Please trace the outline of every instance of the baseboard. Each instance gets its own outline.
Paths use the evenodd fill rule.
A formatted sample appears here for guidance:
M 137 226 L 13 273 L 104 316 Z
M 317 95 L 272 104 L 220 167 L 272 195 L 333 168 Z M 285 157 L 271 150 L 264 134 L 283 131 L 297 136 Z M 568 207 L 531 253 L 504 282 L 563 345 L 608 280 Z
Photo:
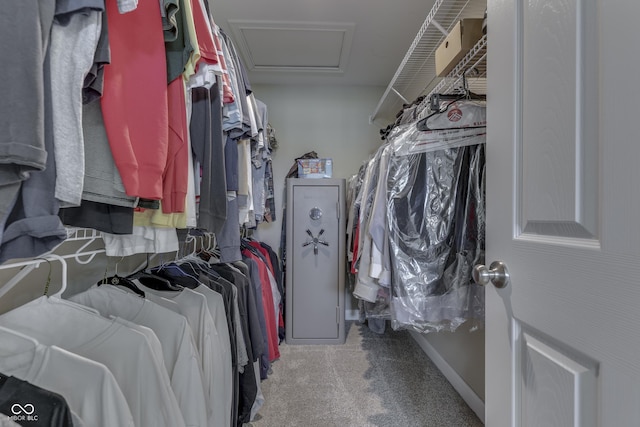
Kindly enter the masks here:
M 345 310 L 345 320 L 348 321 L 352 321 L 359 320 L 359 310 L 357 309 L 353 310 Z
M 483 401 L 437 351 L 424 336 L 414 331 L 410 331 L 411 335 L 427 355 L 434 363 L 469 406 L 484 423 L 485 419 L 485 406 Z

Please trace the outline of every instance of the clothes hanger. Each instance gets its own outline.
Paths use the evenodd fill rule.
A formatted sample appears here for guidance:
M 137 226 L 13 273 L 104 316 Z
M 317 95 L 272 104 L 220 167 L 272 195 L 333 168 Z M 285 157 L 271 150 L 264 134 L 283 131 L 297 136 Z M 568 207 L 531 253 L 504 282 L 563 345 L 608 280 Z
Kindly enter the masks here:
M 194 288 L 200 285 L 200 282 L 198 278 L 194 277 L 194 275 L 187 271 L 181 266 L 175 263 L 171 263 L 173 264 L 168 265 L 157 271 L 158 274 L 170 280 L 178 281 L 180 285 L 191 288 Z M 171 271 L 175 271 L 172 276 Z
M 50 296 L 61 298 L 62 294 L 66 291 L 67 285 L 67 264 L 65 259 L 58 255 L 54 254 L 48 254 L 43 257 L 37 258 L 34 259 L 37 261 L 36 266 L 38 266 L 42 261 L 47 262 L 49 269 L 47 277 L 45 284 L 43 295 L 48 297 L 49 288 L 51 281 L 52 268 L 51 263 L 52 260 L 58 260 L 61 264 L 61 287 L 59 291 Z
M 151 272 L 146 271 L 149 265 L 149 254 L 147 253 L 146 263 L 144 267 L 140 270 L 126 277 L 132 280 L 136 280 L 142 285 L 152 289 L 159 290 L 165 290 L 178 291 L 182 290 L 182 287 L 176 285 L 171 282 L 165 278 Z
M 456 129 L 462 129 L 459 127 L 437 128 L 430 128 L 428 125 L 428 120 L 433 117 L 447 112 L 452 105 L 462 100 L 467 99 L 486 100 L 486 96 L 472 93 L 468 88 L 465 72 L 462 75 L 462 93 L 457 95 L 455 94 L 432 94 L 430 101 L 430 109 L 434 111 L 424 118 L 418 121 L 416 125 L 417 130 L 422 131 L 438 131 Z M 440 108 L 440 100 L 451 99 L 451 102 L 447 103 L 444 108 Z M 485 127 L 487 126 L 465 126 L 464 129 L 468 129 Z
M 118 264 L 124 259 L 123 255 L 120 260 L 115 264 L 115 272 L 114 276 L 106 277 L 106 269 L 105 272 L 105 276 L 102 280 L 97 283 L 97 286 L 108 284 L 116 286 L 122 286 L 129 289 L 143 298 L 147 295 L 139 288 L 137 286 L 133 281 L 126 277 L 122 277 L 118 275 Z
M 47 262 L 49 270 L 45 284 L 43 296 L 48 296 L 49 284 L 50 286 L 51 278 L 51 269 L 52 271 L 50 259 L 49 260 L 45 258 L 37 258 L 35 259 L 40 259 L 46 262 Z
M 214 233 L 209 232 L 205 234 L 208 238 L 207 250 L 200 254 L 200 257 L 205 260 L 209 264 L 216 263 L 220 262 L 220 258 L 221 254 L 217 246 L 217 241 Z
M 208 232 L 201 236 L 201 247 L 197 254 L 197 258 L 205 262 L 209 262 L 210 259 L 216 255 L 211 252 L 213 248 L 212 243 L 213 239 L 212 234 Z M 208 241 L 205 247 L 204 240 L 205 237 L 207 237 Z
M 0 334 L 5 333 L 19 338 L 30 344 L 34 344 L 32 345 L 35 346 L 39 345 L 39 342 L 34 338 L 19 331 L 15 330 L 2 326 L 0 326 Z
M 176 253 L 176 259 L 167 263 L 161 265 L 152 270 L 152 272 L 171 281 L 173 278 L 170 273 L 171 269 L 176 269 L 181 276 L 187 277 L 193 280 L 195 286 L 199 285 L 199 280 L 195 277 L 182 269 L 178 263 L 181 259 L 183 260 L 187 257 L 192 257 L 201 263 L 203 261 L 195 256 L 197 249 L 197 244 L 196 237 L 188 233 L 184 243 L 184 248 L 193 241 L 193 250 L 188 254 L 180 258 Z M 165 290 L 175 290 L 177 289 L 163 289 Z M 162 289 L 156 289 L 159 290 L 164 290 Z

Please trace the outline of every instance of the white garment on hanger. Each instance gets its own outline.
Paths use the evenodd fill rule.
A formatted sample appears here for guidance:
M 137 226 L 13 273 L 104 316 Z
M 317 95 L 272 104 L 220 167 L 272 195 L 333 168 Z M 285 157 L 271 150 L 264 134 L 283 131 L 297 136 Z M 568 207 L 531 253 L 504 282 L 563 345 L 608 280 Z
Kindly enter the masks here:
M 251 174 L 252 165 L 251 161 L 250 140 L 248 139 L 240 139 L 238 142 L 238 168 L 239 188 L 238 193 L 239 215 L 239 224 L 242 225 L 250 223 L 250 215 L 253 211 L 252 181 Z
M 20 427 L 20 425 L 11 420 L 8 415 L 1 413 L 0 414 L 0 427 Z
M 162 375 L 149 346 L 143 335 L 120 324 L 92 314 L 72 303 L 53 297 L 43 296 L 0 316 L 0 325 L 13 329 L 30 336 L 46 345 L 55 345 L 103 364 L 112 372 L 129 405 L 136 427 L 165 427 L 185 426 L 179 406 L 169 384 L 164 383 Z
M 117 235 L 106 233 L 101 233 L 105 244 L 105 248 L 107 256 L 129 256 L 140 253 L 159 253 L 176 252 L 179 248 L 179 243 L 176 230 L 175 228 L 161 228 L 142 226 L 133 226 L 133 233 L 129 235 Z
M 193 290 L 205 296 L 211 316 L 214 322 L 218 335 L 220 344 L 224 370 L 225 402 L 225 422 L 230 425 L 233 400 L 233 372 L 231 346 L 230 336 L 228 326 L 223 297 L 218 293 L 206 286 L 202 284 Z
M 208 405 L 203 394 L 204 389 L 199 360 L 189 325 L 184 317 L 120 287 L 109 285 L 93 286 L 87 291 L 72 296 L 70 300 L 98 310 L 103 317 L 117 316 L 135 324 L 150 328 L 154 336 L 149 338 L 152 348 L 156 348 L 163 365 L 187 426 L 207 426 Z
M 378 151 L 367 167 L 361 189 L 358 199 L 360 200 L 359 232 L 358 253 L 355 262 L 358 262 L 357 282 L 353 294 L 357 297 L 366 301 L 375 302 L 377 297 L 380 286 L 377 280 L 370 276 L 371 254 L 373 244 L 371 236 L 368 231 L 370 215 L 370 208 L 372 203 L 375 186 L 378 176 L 376 175 L 378 162 L 381 153 Z
M 371 250 L 371 262 L 369 274 L 370 276 L 379 280 L 379 284 L 388 287 L 390 286 L 390 264 L 388 246 L 388 236 L 386 218 L 387 204 L 386 193 L 387 187 L 386 182 L 389 160 L 392 148 L 389 144 L 385 147 L 381 148 L 382 151 L 379 162 L 379 175 L 371 211 L 368 232 L 373 242 Z
M 146 297 L 150 300 L 185 316 L 192 330 L 200 357 L 203 376 L 203 384 L 209 407 L 208 418 L 210 427 L 227 427 L 223 423 L 225 411 L 225 402 L 224 365 L 217 331 L 208 309 L 206 299 L 203 295 L 186 288 L 180 291 L 158 291 L 147 287 L 136 281 L 137 286 L 145 292 Z
M 62 395 L 73 413 L 80 417 L 87 426 L 111 426 L 134 427 L 134 422 L 130 409 L 124 396 L 113 375 L 104 365 L 54 346 L 46 346 L 0 329 L 0 372 L 20 379 Z
M 195 228 L 197 224 L 196 194 L 199 194 L 199 188 L 196 188 L 196 181 L 194 165 L 195 158 L 192 153 L 191 135 L 189 127 L 187 125 L 187 149 L 189 154 L 188 157 L 188 182 L 185 208 L 187 217 L 186 220 L 186 224 L 187 228 Z M 191 122 L 192 104 L 191 89 L 186 89 L 186 113 L 187 117 L 186 124 Z

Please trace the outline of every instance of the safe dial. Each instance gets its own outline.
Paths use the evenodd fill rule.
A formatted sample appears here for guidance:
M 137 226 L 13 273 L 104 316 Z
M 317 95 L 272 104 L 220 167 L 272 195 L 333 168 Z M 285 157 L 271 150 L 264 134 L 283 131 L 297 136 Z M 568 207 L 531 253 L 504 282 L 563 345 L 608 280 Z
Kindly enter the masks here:
M 312 220 L 318 220 L 322 217 L 322 213 L 323 214 L 321 209 L 317 207 L 313 207 L 310 211 L 309 215 Z

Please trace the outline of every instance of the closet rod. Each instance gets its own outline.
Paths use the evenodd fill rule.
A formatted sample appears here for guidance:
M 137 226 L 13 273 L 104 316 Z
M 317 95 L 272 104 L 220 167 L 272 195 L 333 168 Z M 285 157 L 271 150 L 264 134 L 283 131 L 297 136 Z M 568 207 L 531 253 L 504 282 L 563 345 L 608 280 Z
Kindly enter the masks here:
M 76 256 L 76 254 L 70 254 L 66 256 L 62 256 L 55 254 L 47 254 L 40 257 L 25 261 L 0 265 L 0 270 L 20 267 L 24 267 L 4 285 L 0 289 L 0 298 L 3 296 L 36 268 L 38 268 L 42 263 L 54 261 L 59 261 L 62 266 L 62 282 L 61 291 L 57 293 L 60 294 L 67 288 L 67 265 L 65 257 L 70 258 Z M 90 255 L 90 253 L 80 254 L 83 255 Z

